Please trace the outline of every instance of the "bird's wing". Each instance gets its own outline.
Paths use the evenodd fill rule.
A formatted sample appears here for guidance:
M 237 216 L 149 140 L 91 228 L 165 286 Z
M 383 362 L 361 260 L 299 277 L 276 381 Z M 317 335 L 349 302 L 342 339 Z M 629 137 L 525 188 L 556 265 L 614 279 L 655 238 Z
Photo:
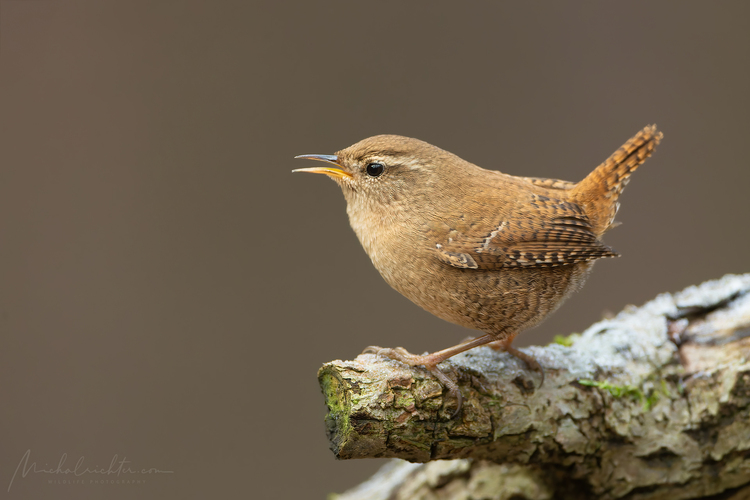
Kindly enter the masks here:
M 474 224 L 469 231 L 449 231 L 447 240 L 436 242 L 435 247 L 438 258 L 445 263 L 458 268 L 493 270 L 518 267 L 555 267 L 619 255 L 609 247 L 600 242 L 582 208 L 575 203 L 534 193 L 526 193 L 529 199 L 517 204 L 508 213 L 499 215 L 499 220 L 494 221 L 491 226 L 484 224 Z

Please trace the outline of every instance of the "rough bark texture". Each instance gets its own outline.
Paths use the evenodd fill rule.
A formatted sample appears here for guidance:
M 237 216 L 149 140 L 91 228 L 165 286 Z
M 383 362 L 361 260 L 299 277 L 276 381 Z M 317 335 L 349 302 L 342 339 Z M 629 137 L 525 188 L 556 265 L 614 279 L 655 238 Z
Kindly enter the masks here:
M 698 498 L 721 494 L 720 498 L 746 498 L 750 481 L 750 275 L 724 277 L 672 295 L 664 294 L 639 308 L 630 307 L 612 319 L 599 322 L 580 335 L 568 337 L 569 346 L 559 344 L 525 349 L 543 365 L 547 376 L 544 385 L 538 389 L 539 378 L 513 357 L 482 347 L 454 357 L 443 365 L 457 379 L 465 398 L 463 412 L 451 420 L 455 404 L 429 372 L 373 355 L 362 355 L 352 361 L 335 361 L 324 365 L 318 373 L 329 410 L 326 422 L 332 450 L 338 458 L 395 457 L 418 463 L 442 459 L 463 459 L 416 464 L 398 461 L 385 467 L 376 477 L 339 498 L 435 498 L 608 498 L 667 499 Z

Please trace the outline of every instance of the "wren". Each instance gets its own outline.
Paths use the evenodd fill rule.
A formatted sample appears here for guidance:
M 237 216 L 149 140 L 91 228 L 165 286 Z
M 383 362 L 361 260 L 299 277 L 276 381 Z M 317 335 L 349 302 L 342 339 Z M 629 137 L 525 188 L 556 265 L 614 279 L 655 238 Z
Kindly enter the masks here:
M 632 172 L 650 156 L 663 136 L 654 126 L 645 127 L 579 183 L 543 178 L 519 177 L 481 168 L 431 144 L 416 139 L 394 135 L 378 135 L 363 140 L 332 155 L 300 155 L 295 158 L 319 160 L 330 165 L 294 170 L 327 175 L 343 189 L 350 223 L 369 257 L 386 282 L 413 302 L 442 319 L 485 333 L 473 339 L 428 355 L 414 355 L 401 348 L 370 347 L 366 349 L 413 366 L 425 366 L 458 400 L 458 413 L 463 399 L 456 383 L 436 365 L 467 349 L 489 344 L 524 360 L 531 369 L 544 373 L 536 359 L 511 347 L 512 340 L 521 332 L 540 323 L 584 283 L 596 259 L 619 256 L 600 239 L 613 224 L 619 206 L 618 199 Z

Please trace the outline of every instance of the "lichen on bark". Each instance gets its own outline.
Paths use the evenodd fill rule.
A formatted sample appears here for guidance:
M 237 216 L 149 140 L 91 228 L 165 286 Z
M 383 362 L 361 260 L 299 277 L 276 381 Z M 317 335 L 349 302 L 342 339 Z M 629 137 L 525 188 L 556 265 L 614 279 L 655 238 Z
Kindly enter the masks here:
M 505 466 L 502 476 L 532 478 L 539 496 L 523 496 L 520 492 L 515 498 L 542 498 L 547 490 L 559 498 L 565 488 L 576 488 L 580 498 L 698 498 L 750 484 L 750 275 L 725 277 L 675 294 L 663 294 L 639 308 L 629 307 L 615 317 L 595 324 L 580 335 L 571 337 L 572 345 L 554 344 L 526 349 L 545 367 L 546 379 L 544 385 L 515 358 L 486 348 L 473 349 L 440 365 L 458 381 L 465 399 L 460 416 L 451 418 L 455 404 L 429 372 L 371 354 L 364 354 L 351 361 L 334 361 L 323 366 L 318 373 L 329 410 L 326 420 L 331 447 L 337 458 L 393 457 L 421 463 L 442 459 L 471 459 L 465 464 L 449 462 L 443 468 L 467 468 L 460 476 L 467 486 L 474 475 Z M 420 466 L 425 473 L 438 466 L 431 464 Z

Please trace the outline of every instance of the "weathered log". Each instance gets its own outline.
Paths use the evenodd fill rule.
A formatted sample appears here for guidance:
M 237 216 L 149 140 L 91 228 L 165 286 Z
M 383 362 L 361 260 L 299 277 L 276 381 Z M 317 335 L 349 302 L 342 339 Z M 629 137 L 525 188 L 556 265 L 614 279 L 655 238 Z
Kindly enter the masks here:
M 477 474 L 516 480 L 534 487 L 537 495 L 525 498 L 545 498 L 544 490 L 557 498 L 572 490 L 577 498 L 698 498 L 750 484 L 750 275 L 724 277 L 672 295 L 664 294 L 639 308 L 630 307 L 611 319 L 601 321 L 582 333 L 545 347 L 527 348 L 545 368 L 546 381 L 538 388 L 539 378 L 513 357 L 485 348 L 471 350 L 441 365 L 458 380 L 465 399 L 462 412 L 452 419 L 455 402 L 429 372 L 367 353 L 351 361 L 335 361 L 324 365 L 318 373 L 329 410 L 326 422 L 332 450 L 338 458 L 395 457 L 419 463 L 439 459 L 473 459 L 415 466 L 408 477 L 437 474 L 442 492 L 454 481 L 469 483 Z

